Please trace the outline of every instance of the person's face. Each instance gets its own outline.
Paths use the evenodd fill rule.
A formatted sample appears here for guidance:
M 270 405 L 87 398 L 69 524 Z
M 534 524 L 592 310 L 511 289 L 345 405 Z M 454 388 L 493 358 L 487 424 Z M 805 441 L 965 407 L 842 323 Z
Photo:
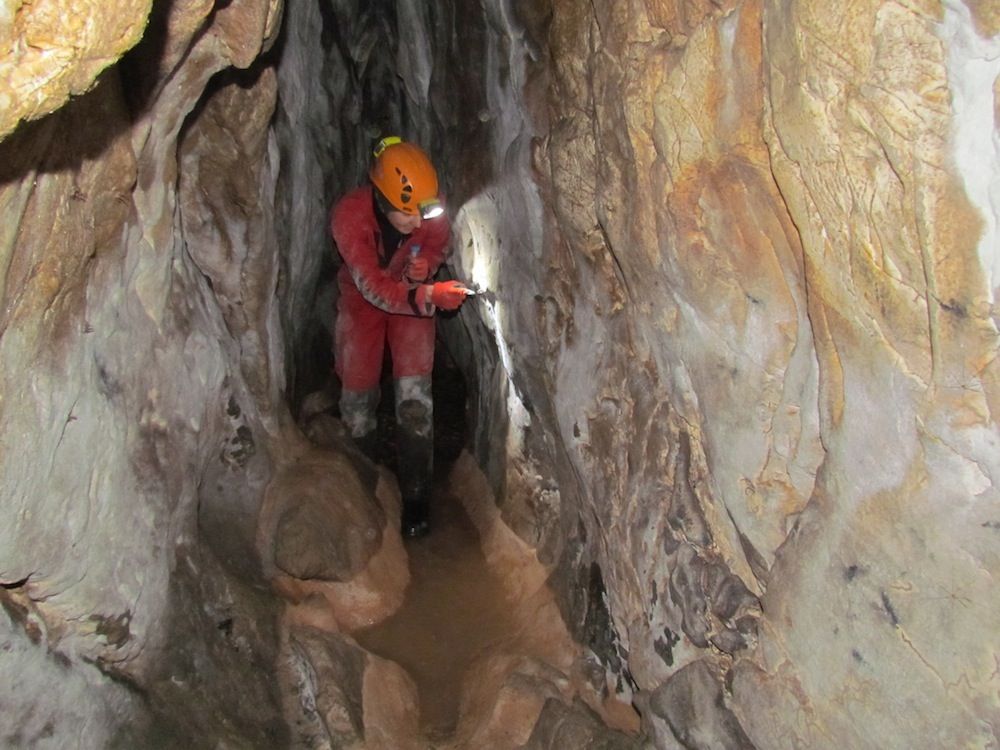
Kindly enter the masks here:
M 420 215 L 418 214 L 413 215 L 404 213 L 400 211 L 393 210 L 386 213 L 386 217 L 392 226 L 402 234 L 407 235 L 420 227 L 422 222 Z

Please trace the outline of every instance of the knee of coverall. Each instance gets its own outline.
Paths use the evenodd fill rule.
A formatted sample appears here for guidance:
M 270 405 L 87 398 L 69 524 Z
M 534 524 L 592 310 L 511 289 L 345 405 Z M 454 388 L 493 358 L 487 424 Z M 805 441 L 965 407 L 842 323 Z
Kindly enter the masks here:
M 349 431 L 350 435 L 354 438 L 362 437 L 375 431 L 377 425 L 376 410 L 379 402 L 380 392 L 378 388 L 361 391 L 357 391 L 345 389 L 341 391 L 340 405 L 341 419 Z
M 393 364 L 393 375 L 396 379 L 412 376 L 430 376 L 433 370 L 436 328 L 435 319 L 415 316 L 388 316 L 386 338 L 391 352 Z
M 401 431 L 423 438 L 432 438 L 433 416 L 433 405 L 431 387 L 431 377 L 426 375 L 400 377 L 395 380 L 396 412 L 397 423 Z

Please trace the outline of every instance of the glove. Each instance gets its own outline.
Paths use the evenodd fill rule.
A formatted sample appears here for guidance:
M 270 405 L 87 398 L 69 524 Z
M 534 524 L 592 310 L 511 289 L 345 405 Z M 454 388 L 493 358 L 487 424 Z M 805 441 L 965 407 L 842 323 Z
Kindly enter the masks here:
M 429 271 L 429 266 L 427 260 L 418 255 L 411 258 L 408 262 L 405 273 L 406 277 L 412 282 L 422 282 L 427 278 Z
M 430 296 L 431 301 L 436 307 L 447 310 L 453 310 L 458 308 L 464 301 L 468 290 L 459 282 L 454 280 L 438 282 L 432 285 Z

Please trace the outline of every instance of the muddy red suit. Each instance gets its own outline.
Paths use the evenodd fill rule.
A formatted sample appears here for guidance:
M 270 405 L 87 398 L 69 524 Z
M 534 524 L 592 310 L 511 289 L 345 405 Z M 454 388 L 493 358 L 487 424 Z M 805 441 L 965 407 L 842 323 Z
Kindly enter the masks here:
M 408 235 L 392 231 L 376 202 L 373 187 L 365 186 L 346 194 L 331 211 L 331 232 L 344 263 L 338 274 L 339 298 L 335 332 L 336 371 L 342 382 L 341 417 L 360 447 L 371 456 L 374 452 L 377 402 L 384 349 L 388 343 L 392 360 L 398 431 L 398 471 L 405 512 L 407 500 L 415 497 L 425 503 L 432 462 L 432 423 L 431 374 L 434 356 L 435 322 L 434 285 L 425 282 L 434 276 L 445 257 L 450 230 L 446 216 L 424 220 Z M 416 254 L 426 262 L 427 278 L 411 279 L 407 277 L 408 266 Z

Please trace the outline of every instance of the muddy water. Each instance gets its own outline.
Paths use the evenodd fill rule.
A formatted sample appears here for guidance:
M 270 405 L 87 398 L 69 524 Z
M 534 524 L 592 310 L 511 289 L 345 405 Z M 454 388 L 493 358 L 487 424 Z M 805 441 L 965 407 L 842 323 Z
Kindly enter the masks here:
M 443 740 L 452 734 L 456 726 L 463 677 L 468 667 L 482 654 L 516 649 L 517 629 L 500 582 L 485 561 L 476 530 L 455 496 L 441 489 L 433 497 L 432 532 L 425 538 L 406 542 L 410 559 L 411 582 L 402 607 L 391 617 L 371 628 L 355 633 L 354 638 L 368 650 L 404 666 L 419 688 L 422 729 L 430 740 Z
M 600 696 L 581 671 L 581 650 L 569 635 L 547 581 L 548 572 L 531 549 L 502 522 L 490 486 L 472 456 L 463 450 L 466 440 L 464 385 L 455 367 L 439 362 L 434 374 L 436 478 L 432 504 L 432 531 L 427 538 L 406 542 L 410 579 L 403 603 L 391 617 L 352 635 L 361 647 L 404 668 L 418 687 L 421 737 L 413 737 L 413 723 L 398 725 L 395 736 L 377 747 L 455 750 L 518 748 L 527 742 L 546 699 L 556 694 L 568 706 L 581 699 L 613 727 L 634 734 L 638 729 L 638 718 L 631 706 Z M 388 466 L 395 452 L 389 406 L 379 420 L 386 440 L 382 452 Z

